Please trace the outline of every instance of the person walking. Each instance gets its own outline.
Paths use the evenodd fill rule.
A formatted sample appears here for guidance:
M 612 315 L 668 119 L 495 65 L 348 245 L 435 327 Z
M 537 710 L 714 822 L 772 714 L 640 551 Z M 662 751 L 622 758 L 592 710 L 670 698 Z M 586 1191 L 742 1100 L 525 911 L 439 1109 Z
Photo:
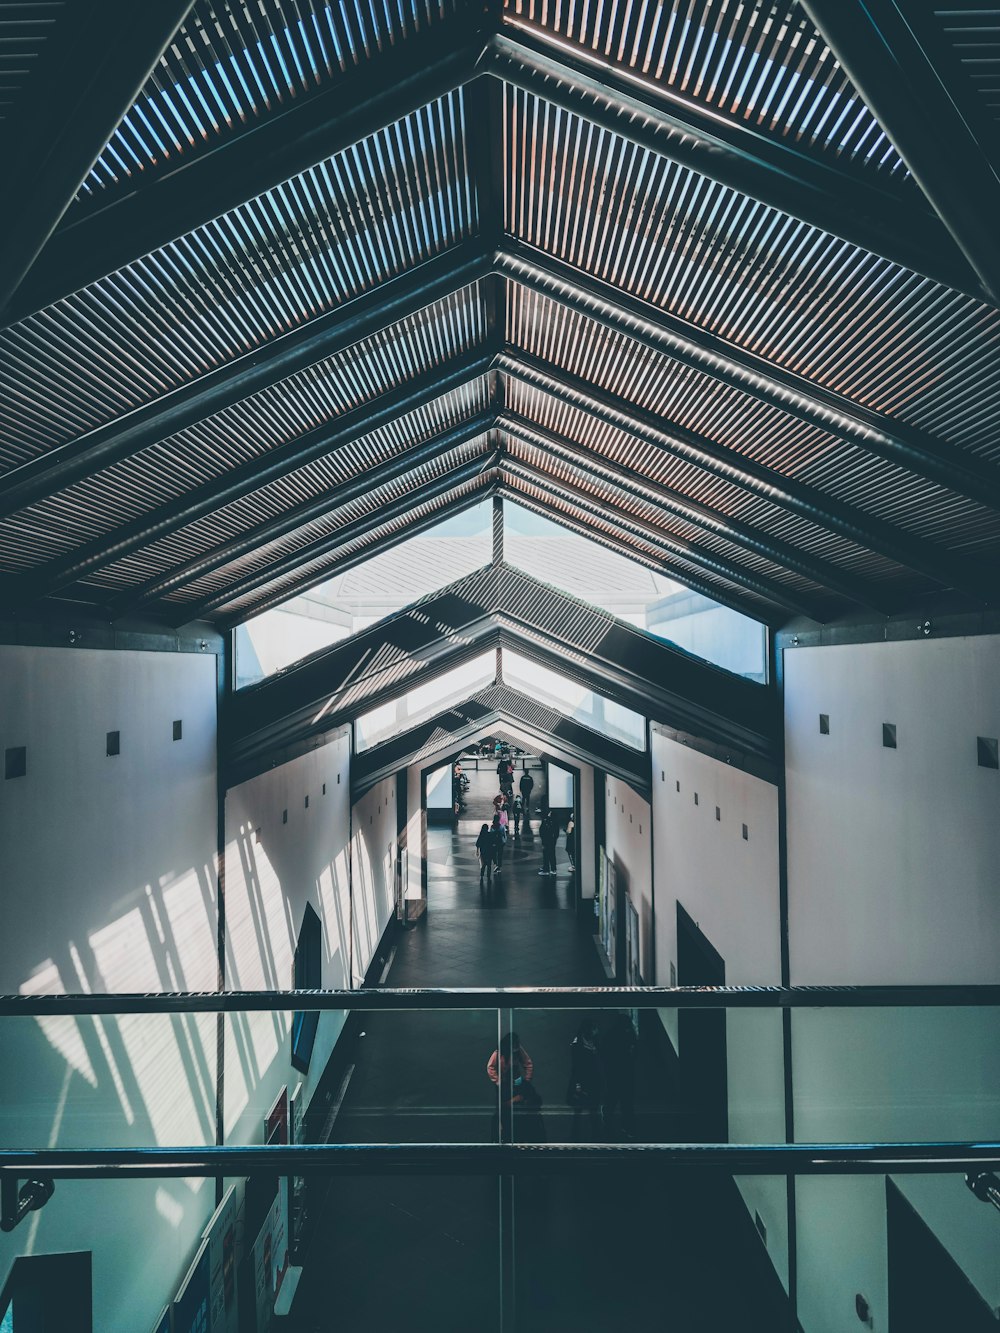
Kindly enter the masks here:
M 551 811 L 546 810 L 542 818 L 539 829 L 539 833 L 542 845 L 543 863 L 538 875 L 547 876 L 552 876 L 556 875 L 555 862 L 555 853 L 558 834 L 558 825 L 555 817 Z
M 567 824 L 565 842 L 565 849 L 572 868 L 575 870 L 576 866 L 576 830 L 575 819 L 571 812 Z
M 493 818 L 491 830 L 491 834 L 493 841 L 494 864 L 498 875 L 502 869 L 503 853 L 503 841 L 500 818 L 500 814 L 498 811 Z
M 601 1122 L 600 1115 L 604 1087 L 603 1073 L 597 1043 L 598 1027 L 593 1019 L 585 1018 L 581 1022 L 570 1046 L 570 1070 L 566 1101 L 573 1111 L 573 1141 L 581 1141 L 584 1119 L 586 1115 L 589 1141 L 596 1141 Z
M 485 877 L 486 882 L 491 882 L 495 855 L 493 835 L 489 824 L 483 823 L 476 844 L 476 849 L 480 862 L 480 884 L 482 885 Z
M 520 838 L 520 826 L 523 810 L 523 799 L 519 793 L 513 797 L 513 803 L 511 813 L 511 818 L 513 825 L 513 832 L 515 840 Z
M 500 785 L 509 803 L 513 800 L 514 776 L 514 770 L 513 763 L 507 758 L 504 770 L 500 777 Z
M 526 768 L 519 781 L 519 788 L 523 801 L 523 813 L 526 823 L 530 816 L 530 800 L 534 785 L 534 781 L 529 771 Z

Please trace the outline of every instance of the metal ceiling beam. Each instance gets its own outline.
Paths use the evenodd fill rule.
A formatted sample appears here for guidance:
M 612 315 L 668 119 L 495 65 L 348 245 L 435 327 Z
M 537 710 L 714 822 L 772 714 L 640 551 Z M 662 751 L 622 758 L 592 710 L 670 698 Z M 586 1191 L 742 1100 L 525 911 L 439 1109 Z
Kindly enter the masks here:
M 688 588 L 741 613 L 773 626 L 781 625 L 787 619 L 788 605 L 768 586 L 766 591 L 752 586 L 744 572 L 728 566 L 725 573 L 716 565 L 711 571 L 764 600 L 768 609 L 764 611 L 759 604 L 743 600 L 737 592 L 721 589 L 676 563 L 677 558 L 694 560 L 687 553 L 664 545 L 662 532 L 591 497 L 543 474 L 505 453 L 502 457 L 500 487 L 514 500 L 558 522 L 564 522 L 564 512 L 559 505 L 569 503 L 584 515 L 584 521 L 563 524 L 597 540 L 598 524 L 606 525 L 604 545 L 673 579 Z M 508 478 L 521 481 L 539 490 L 554 505 L 532 506 L 530 499 L 509 482 Z M 635 550 L 636 537 L 647 547 L 653 548 L 656 558 Z M 811 610 L 795 612 L 815 620 Z
M 372 530 L 446 494 L 450 491 L 480 475 L 492 465 L 493 448 L 441 477 L 413 490 L 396 500 L 344 525 L 336 531 L 274 562 L 264 569 L 238 580 L 220 592 L 176 608 L 170 623 L 184 624 L 191 620 L 212 617 L 215 612 L 223 612 L 216 617 L 223 628 L 229 628 L 326 580 L 337 571 L 332 564 L 319 572 L 306 575 L 293 586 L 264 596 L 250 608 L 226 615 L 224 608 L 233 602 L 288 575 L 366 534 Z M 367 549 L 366 556 L 379 553 L 385 546 L 381 543 Z M 448 516 L 439 511 L 436 521 Z
M 497 424 L 529 445 L 540 449 L 554 458 L 562 458 L 594 475 L 604 475 L 639 498 L 659 504 L 668 512 L 710 533 L 741 545 L 778 565 L 793 571 L 826 589 L 860 605 L 882 612 L 890 610 L 888 604 L 877 595 L 877 590 L 827 561 L 813 557 L 796 545 L 771 536 L 761 529 L 732 516 L 703 504 L 680 491 L 650 478 L 636 469 L 608 458 L 562 434 L 557 434 L 507 409 Z
M 439 368 L 422 374 L 294 439 L 245 462 L 69 552 L 27 575 L 0 579 L 0 600 L 12 605 L 47 596 L 82 579 L 179 530 L 205 516 L 293 472 L 311 462 L 352 446 L 356 440 L 432 403 L 449 392 L 469 384 L 490 370 L 496 359 L 493 348 L 475 349 Z
M 873 455 L 1000 511 L 1000 470 L 995 465 L 864 406 L 832 390 L 783 367 L 534 248 L 508 237 L 498 261 L 501 271 L 524 286 L 673 357 L 680 362 L 770 404 L 829 433 L 837 434 Z
M 978 276 L 990 303 L 1000 304 L 1000 179 L 935 68 L 933 59 L 908 18 L 894 0 L 803 0 L 803 7 L 878 120 L 950 234 L 954 244 Z
M 331 311 L 97 429 L 59 446 L 5 473 L 0 494 L 0 517 L 4 517 L 142 450 L 358 342 L 481 279 L 492 271 L 493 260 L 479 240 L 465 242 L 366 292 Z
M 461 86 L 474 77 L 485 39 L 478 30 L 478 16 L 461 14 L 452 22 L 433 25 L 311 96 L 294 98 L 282 111 L 211 150 L 179 163 L 175 169 L 138 180 L 135 192 L 101 209 L 81 210 L 51 237 L 36 267 L 4 314 L 5 323 L 19 320 L 222 215 Z M 151 20 L 162 4 L 118 0 L 118 7 Z M 99 29 L 100 44 L 118 60 L 121 50 L 108 40 L 108 26 Z
M 396 482 L 414 470 L 437 462 L 450 452 L 487 432 L 495 422 L 491 409 L 439 433 L 427 440 L 387 459 L 379 465 L 329 491 L 284 510 L 277 516 L 255 526 L 205 552 L 156 575 L 137 588 L 128 590 L 113 600 L 109 609 L 115 618 L 131 615 L 150 602 L 208 575 L 319 518 L 330 516 L 383 486 Z
M 697 173 L 885 259 L 981 300 L 987 298 L 970 266 L 953 250 L 937 217 L 884 188 L 763 133 L 746 122 L 737 122 L 671 89 L 625 73 L 580 47 L 554 37 L 540 37 L 511 22 L 491 38 L 485 66 L 494 76 Z M 829 0 L 824 8 L 837 8 L 841 0 Z
M 736 450 L 690 430 L 535 357 L 516 347 L 505 348 L 499 363 L 504 373 L 614 428 L 625 431 L 653 447 L 698 466 L 704 470 L 877 554 L 982 601 L 996 596 L 996 588 L 980 565 L 852 506 L 807 483 L 762 464 Z
M 7 203 L 0 215 L 0 310 L 7 306 L 74 198 L 85 177 L 142 88 L 173 35 L 191 7 L 191 0 L 159 0 L 155 3 L 138 3 L 134 0 L 77 0 L 67 7 L 56 5 L 49 45 L 33 75 L 15 120 L 8 123 L 0 167 Z
M 830 618 L 830 607 L 812 595 L 787 586 L 768 576 L 758 573 L 670 531 L 663 525 L 633 515 L 591 492 L 586 483 L 576 484 L 541 470 L 505 452 L 502 466 L 515 474 L 519 473 L 535 484 L 551 487 L 565 499 L 594 509 L 623 528 L 629 528 L 649 544 L 671 556 L 675 556 L 709 573 L 726 579 L 765 599 L 773 605 L 808 617 L 819 623 L 826 623 Z M 589 478 L 605 486 L 609 479 L 601 476 L 598 470 L 590 468 Z M 648 496 L 640 496 L 641 500 L 655 508 L 658 502 Z M 552 458 L 555 450 L 544 450 Z M 619 490 L 624 489 L 615 481 L 611 481 Z M 635 493 L 629 486 L 625 493 Z

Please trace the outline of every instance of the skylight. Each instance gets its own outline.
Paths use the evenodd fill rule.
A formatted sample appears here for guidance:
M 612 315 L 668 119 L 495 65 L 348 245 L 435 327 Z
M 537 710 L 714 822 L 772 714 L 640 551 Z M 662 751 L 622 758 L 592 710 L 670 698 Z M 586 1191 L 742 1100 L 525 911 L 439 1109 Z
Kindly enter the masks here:
M 504 505 L 504 551 L 507 562 L 551 586 L 591 604 L 714 665 L 760 683 L 766 680 L 766 629 L 761 623 L 689 590 L 673 580 L 508 500 Z
M 236 686 L 241 689 L 284 669 L 308 655 L 344 639 L 489 563 L 492 551 L 492 509 L 489 501 L 453 516 L 309 590 L 239 626 L 235 632 Z

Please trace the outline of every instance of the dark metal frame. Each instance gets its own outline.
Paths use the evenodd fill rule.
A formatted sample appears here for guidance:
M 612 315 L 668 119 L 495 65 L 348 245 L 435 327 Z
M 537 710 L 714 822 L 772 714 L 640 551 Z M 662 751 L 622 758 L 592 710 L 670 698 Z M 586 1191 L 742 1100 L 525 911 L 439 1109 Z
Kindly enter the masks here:
M 139 992 L 0 995 L 0 1018 L 28 1018 L 190 1013 L 224 1013 L 355 1010 L 362 1012 L 433 1010 L 465 1011 L 500 1008 L 606 1010 L 682 1007 L 704 1009 L 953 1008 L 1000 1007 L 1000 984 L 939 984 L 933 985 L 645 987 L 614 986 L 594 987 L 395 988 L 299 990 L 251 990 L 219 992 Z
M 99 5 L 78 2 L 53 15 L 51 33 L 39 66 L 29 83 L 16 125 L 10 127 L 0 159 L 0 174 L 8 202 L 0 219 L 0 311 L 7 307 L 73 200 L 84 179 L 133 102 L 192 5 L 192 0 L 158 0 L 150 5 L 129 0 L 105 0 Z
M 1000 1167 L 1000 1142 L 935 1141 L 919 1144 L 892 1141 L 882 1144 L 809 1143 L 760 1145 L 631 1143 L 627 1144 L 341 1144 L 235 1147 L 202 1146 L 137 1149 L 55 1149 L 0 1152 L 0 1177 L 67 1179 L 122 1179 L 330 1173 L 341 1175 L 546 1175 L 615 1169 L 637 1171 L 716 1170 L 728 1175 L 875 1175 L 967 1173 L 977 1175 Z
M 905 268 L 981 300 L 990 298 L 979 285 L 974 267 L 954 252 L 937 216 L 918 199 L 913 201 L 754 129 L 715 113 L 674 89 L 620 71 L 610 62 L 589 58 L 586 49 L 524 25 L 507 25 L 490 40 L 485 66 L 492 75 L 703 176 Z
M 802 6 L 886 132 L 953 240 L 950 254 L 961 253 L 982 284 L 982 298 L 996 305 L 1000 300 L 1000 242 L 996 225 L 1000 210 L 1000 179 L 942 80 L 919 30 L 921 5 L 908 5 L 905 13 L 894 0 L 804 0 Z

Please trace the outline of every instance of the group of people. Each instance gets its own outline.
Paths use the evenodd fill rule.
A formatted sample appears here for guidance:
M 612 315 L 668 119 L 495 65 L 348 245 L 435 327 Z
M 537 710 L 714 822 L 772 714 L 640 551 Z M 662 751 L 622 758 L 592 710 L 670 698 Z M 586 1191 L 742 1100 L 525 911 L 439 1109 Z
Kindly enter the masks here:
M 500 792 L 493 798 L 494 814 L 491 823 L 483 823 L 475 846 L 480 860 L 480 884 L 491 879 L 495 870 L 498 874 L 502 867 L 504 849 L 509 837 L 520 839 L 522 819 L 527 827 L 530 816 L 531 796 L 535 781 L 526 769 L 521 775 L 518 794 L 514 794 L 514 765 L 508 757 L 502 756 L 497 765 Z
M 609 1014 L 602 1025 L 590 1017 L 583 1019 L 570 1045 L 570 1064 L 565 1103 L 573 1110 L 573 1140 L 581 1141 L 585 1127 L 589 1141 L 630 1138 L 634 1124 L 634 1095 L 637 1037 L 629 1014 L 617 1012 Z M 499 1125 L 504 1139 L 509 1138 L 514 1113 L 540 1113 L 542 1099 L 534 1084 L 535 1064 L 515 1031 L 503 1036 L 499 1048 L 492 1053 L 486 1068 L 489 1080 L 499 1088 Z M 540 1126 L 531 1135 L 537 1136 Z

